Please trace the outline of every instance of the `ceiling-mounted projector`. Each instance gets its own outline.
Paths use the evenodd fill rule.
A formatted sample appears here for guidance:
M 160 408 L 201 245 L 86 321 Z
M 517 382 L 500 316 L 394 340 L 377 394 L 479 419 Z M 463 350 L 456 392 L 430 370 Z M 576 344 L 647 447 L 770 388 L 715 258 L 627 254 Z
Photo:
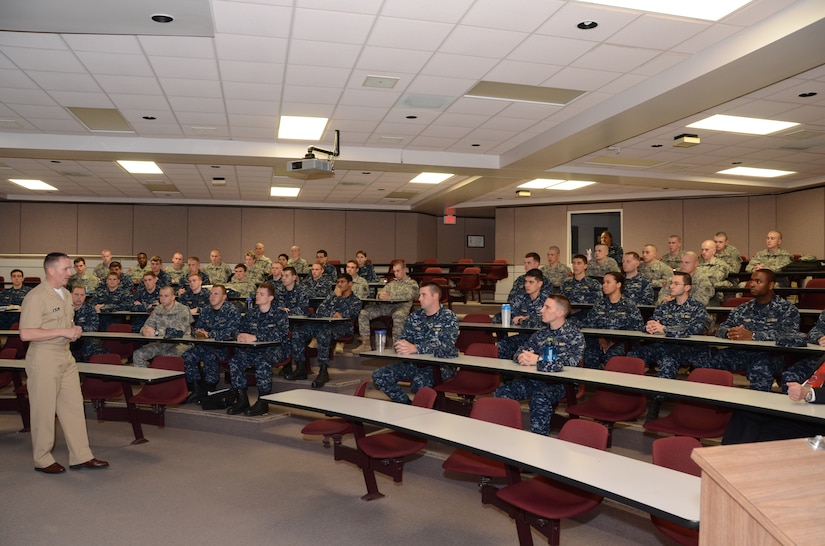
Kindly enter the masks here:
M 306 179 L 326 178 L 334 176 L 334 163 L 332 158 L 340 155 L 339 134 L 339 130 L 334 130 L 334 147 L 333 151 L 329 151 L 318 148 L 314 146 L 309 147 L 307 153 L 303 159 L 288 162 L 286 166 L 287 175 L 291 177 Z M 326 159 L 320 159 L 316 158 L 314 152 L 318 152 L 326 154 L 330 157 Z

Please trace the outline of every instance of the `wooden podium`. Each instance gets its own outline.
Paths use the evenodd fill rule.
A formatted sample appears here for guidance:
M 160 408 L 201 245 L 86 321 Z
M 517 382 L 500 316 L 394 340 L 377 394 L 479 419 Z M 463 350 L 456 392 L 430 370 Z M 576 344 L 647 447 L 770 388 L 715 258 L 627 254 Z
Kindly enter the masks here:
M 691 458 L 701 467 L 700 544 L 709 546 L 732 545 L 764 546 L 771 545 L 825 545 L 825 529 L 822 524 L 825 492 L 825 450 L 816 451 L 809 446 L 806 439 L 790 440 L 703 448 L 694 450 Z

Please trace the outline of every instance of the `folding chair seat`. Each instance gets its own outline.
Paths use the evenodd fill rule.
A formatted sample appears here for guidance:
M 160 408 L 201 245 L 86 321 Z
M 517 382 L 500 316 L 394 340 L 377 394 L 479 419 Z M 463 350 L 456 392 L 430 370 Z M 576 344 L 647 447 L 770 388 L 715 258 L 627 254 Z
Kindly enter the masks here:
M 457 374 L 443 383 L 437 385 L 433 388 L 439 393 L 438 402 L 439 409 L 446 409 L 448 404 L 444 393 L 454 393 L 462 397 L 462 407 L 468 410 L 473 407 L 473 403 L 476 397 L 492 393 L 500 386 L 500 377 L 498 373 L 473 370 L 460 368 Z M 469 356 L 476 356 L 492 358 L 498 358 L 498 350 L 495 344 L 472 343 L 464 353 Z M 465 416 L 469 411 L 460 411 Z
M 81 385 L 81 389 L 84 400 L 90 400 L 98 416 L 98 421 L 103 422 L 103 410 L 107 400 L 113 400 L 121 398 L 125 395 L 121 383 L 117 381 L 106 381 L 92 377 L 84 377 Z M 92 355 L 89 359 L 89 363 L 99 364 L 122 365 L 121 358 L 118 354 L 110 353 Z
M 653 464 L 679 471 L 696 476 L 701 476 L 701 469 L 691 458 L 691 454 L 694 449 L 703 447 L 701 443 L 694 438 L 679 436 L 662 438 L 654 441 L 652 446 Z M 666 536 L 684 546 L 696 546 L 699 542 L 699 531 L 687 528 L 665 519 L 651 514 L 650 518 L 655 527 Z
M 169 405 L 176 405 L 182 403 L 189 393 L 185 378 L 181 377 L 168 381 L 144 386 L 139 393 L 131 397 L 130 402 L 142 405 L 150 405 L 157 417 L 155 424 L 160 427 L 165 426 L 165 408 Z M 151 363 L 152 368 L 184 372 L 184 363 L 181 356 L 156 356 Z
M 339 418 L 327 418 L 313 421 L 302 428 L 301 434 L 308 435 L 319 435 L 323 436 L 322 444 L 325 448 L 329 448 L 331 443 L 329 441 L 332 437 L 335 450 L 335 460 L 339 460 L 338 451 L 343 435 L 348 434 L 353 432 L 353 427 L 351 422 L 345 419 Z M 359 397 L 364 397 L 366 392 L 367 387 L 372 379 L 366 378 L 359 384 L 353 395 Z
M 731 410 L 692 402 L 678 402 L 671 412 L 665 417 L 644 423 L 644 428 L 648 430 L 667 433 L 695 438 L 711 438 L 720 437 L 724 434 L 731 416 Z M 733 374 L 726 370 L 708 369 L 700 368 L 692 371 L 686 381 L 689 381 L 733 387 Z

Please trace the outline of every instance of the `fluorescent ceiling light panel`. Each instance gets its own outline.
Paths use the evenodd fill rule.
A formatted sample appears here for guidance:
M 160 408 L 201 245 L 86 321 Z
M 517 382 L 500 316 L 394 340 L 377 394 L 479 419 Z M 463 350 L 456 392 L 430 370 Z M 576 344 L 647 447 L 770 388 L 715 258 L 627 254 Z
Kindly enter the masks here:
M 726 170 L 718 171 L 717 174 L 724 174 L 755 177 L 772 178 L 795 174 L 795 171 L 787 171 L 771 169 L 766 169 L 746 167 L 737 167 Z
M 123 169 L 132 174 L 163 174 L 163 172 L 154 161 L 137 161 L 117 160 L 116 161 Z
M 568 191 L 577 189 L 594 184 L 596 182 L 590 181 L 583 181 L 569 180 L 556 185 L 548 187 L 547 189 L 554 190 L 561 190 Z
M 544 189 L 551 186 L 565 182 L 565 180 L 557 179 L 535 179 L 520 185 L 516 187 L 520 188 L 531 189 Z
M 328 118 L 293 116 L 281 116 L 279 126 L 278 135 L 278 139 L 307 140 L 317 141 L 321 138 L 328 122 Z
M 119 111 L 115 109 L 102 108 L 66 107 L 84 126 L 92 132 L 115 133 L 135 133 L 132 127 Z
M 469 98 L 477 98 L 560 106 L 564 106 L 586 92 L 585 91 L 528 85 L 485 81 L 480 81 L 463 96 Z
M 422 172 L 410 181 L 411 183 L 434 184 L 438 184 L 448 179 L 454 175 L 451 173 L 438 173 Z
M 696 1 L 684 0 L 579 0 L 583 2 L 650 12 L 713 21 L 717 21 L 752 1 L 753 0 L 700 0 Z
M 297 197 L 300 192 L 300 188 L 292 187 L 271 187 L 270 194 L 271 197 Z
M 22 179 L 9 179 L 9 181 L 27 189 L 31 190 L 42 191 L 56 191 L 58 189 L 40 180 Z
M 746 134 L 765 135 L 799 125 L 799 123 L 793 122 L 778 121 L 754 118 L 724 115 L 714 115 L 689 125 L 686 127 Z

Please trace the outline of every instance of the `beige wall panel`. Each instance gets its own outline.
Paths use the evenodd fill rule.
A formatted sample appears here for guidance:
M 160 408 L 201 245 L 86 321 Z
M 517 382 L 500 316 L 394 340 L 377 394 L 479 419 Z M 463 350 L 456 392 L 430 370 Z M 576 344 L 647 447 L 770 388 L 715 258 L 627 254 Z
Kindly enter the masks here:
M 188 217 L 188 230 L 189 236 L 187 257 L 192 254 L 200 258 L 202 264 L 208 263 L 210 251 L 217 248 L 221 253 L 222 258 L 228 263 L 236 264 L 241 254 L 242 209 L 235 207 L 190 207 Z
M 281 208 L 246 207 L 242 209 L 240 236 L 237 257 L 241 259 L 244 253 L 253 249 L 256 243 L 261 242 L 265 244 L 265 255 L 274 260 L 281 253 L 289 254 L 289 249 L 294 243 L 294 210 Z M 302 249 L 302 253 L 306 254 L 306 249 Z M 311 255 L 314 259 L 314 248 Z
M 515 259 L 515 243 L 516 239 L 515 224 L 515 208 L 497 208 L 495 222 L 495 245 L 497 257 L 507 259 L 510 264 L 514 263 Z
M 418 258 L 418 248 L 419 234 L 417 230 L 419 213 L 399 213 L 395 213 L 395 232 L 396 232 L 394 257 L 399 258 L 411 263 L 424 258 Z
M 396 212 L 346 211 L 346 218 L 347 227 L 346 234 L 346 248 L 348 257 L 354 257 L 357 250 L 364 250 L 370 260 L 374 263 L 387 263 L 394 258 L 396 241 Z
M 164 267 L 170 263 L 173 252 L 182 252 L 185 256 L 189 256 L 188 241 L 189 236 L 188 229 L 189 225 L 188 216 L 189 207 L 183 206 L 136 206 L 135 211 L 135 227 L 133 241 L 133 248 L 138 248 L 150 256 L 157 255 L 163 259 Z
M 765 241 L 767 232 L 777 228 L 776 209 L 776 200 L 775 196 L 756 196 L 748 198 L 749 205 L 748 228 L 749 226 L 748 243 L 745 249 L 739 247 L 741 254 L 750 257 L 757 252 L 766 248 Z
M 130 205 L 78 204 L 77 252 L 87 258 L 99 257 L 101 250 L 109 248 L 115 256 L 132 256 L 138 252 L 133 245 L 133 233 L 141 226 L 135 222 L 135 211 L 141 208 Z
M 427 256 L 437 258 L 444 263 L 453 262 L 461 258 L 471 258 L 467 254 L 465 231 L 467 219 L 458 217 L 455 225 L 444 225 L 442 217 L 437 217 L 436 229 L 438 245 L 438 251 L 436 256 Z
M 22 253 L 46 254 L 53 251 L 60 251 L 70 254 L 77 254 L 78 214 L 78 208 L 77 204 L 23 203 L 20 210 L 21 214 L 20 233 L 21 249 Z
M 326 250 L 329 258 L 340 260 L 345 256 L 346 211 L 320 210 L 306 210 L 296 209 L 294 213 L 295 219 L 294 223 L 296 244 L 302 248 L 302 255 L 311 265 L 314 261 L 316 251 L 320 249 Z
M 416 261 L 438 256 L 437 225 L 439 218 L 430 215 L 422 214 L 416 214 L 417 236 L 417 244 Z
M 657 248 L 660 255 L 667 253 L 667 239 L 670 234 L 677 234 L 683 237 L 683 202 L 679 200 L 664 200 L 662 201 L 654 201 L 624 202 L 622 218 L 624 232 L 621 243 L 624 250 L 629 251 L 633 250 L 640 253 L 644 245 L 653 243 Z
M 791 253 L 806 254 L 812 254 L 818 257 L 825 257 L 825 187 L 808 190 L 782 195 L 776 197 L 777 223 L 783 234 L 783 247 Z
M 515 209 L 514 232 L 515 236 L 513 257 L 505 256 L 511 263 L 522 264 L 524 255 L 529 252 L 537 252 L 545 260 L 546 251 L 549 246 L 554 245 L 561 247 L 563 257 L 567 256 L 568 241 L 567 226 L 567 207 L 559 205 L 550 205 L 538 207 L 525 207 Z
M 685 249 L 700 252 L 701 244 L 704 240 L 712 239 L 717 232 L 724 231 L 728 236 L 730 243 L 742 251 L 738 241 L 747 241 L 748 210 L 748 200 L 744 197 L 738 198 L 726 198 L 696 199 L 684 200 L 684 234 L 683 241 Z
M 5 202 L 0 202 L 0 253 L 13 254 L 26 252 L 21 249 L 20 235 L 21 203 Z

